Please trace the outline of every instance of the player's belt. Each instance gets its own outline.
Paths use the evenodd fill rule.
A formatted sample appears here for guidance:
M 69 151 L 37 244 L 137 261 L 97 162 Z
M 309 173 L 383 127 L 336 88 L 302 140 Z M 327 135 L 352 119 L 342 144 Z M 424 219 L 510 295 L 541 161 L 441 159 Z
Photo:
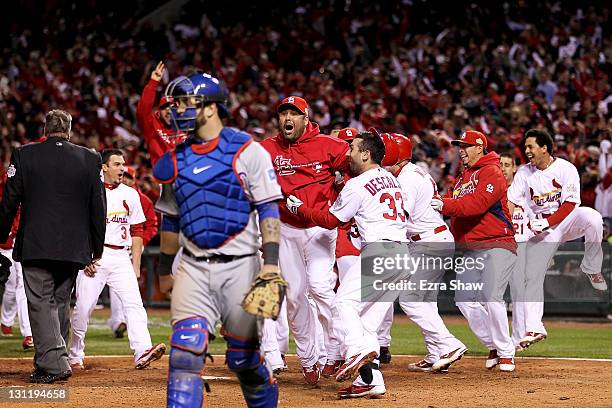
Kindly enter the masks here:
M 207 256 L 196 256 L 189 251 L 185 248 L 183 248 L 183 254 L 193 259 L 198 262 L 215 263 L 226 263 L 238 260 L 244 258 L 248 257 L 255 256 L 255 254 L 236 255 L 227 255 L 219 254 Z
M 109 244 L 104 244 L 104 246 L 112 249 L 119 250 L 127 249 L 130 247 L 126 246 L 120 246 Z
M 411 240 L 414 241 L 419 241 L 422 239 L 426 238 L 427 236 L 434 235 L 447 230 L 448 229 L 446 225 L 442 225 L 438 227 L 437 227 L 433 230 L 433 234 L 425 233 L 424 232 L 422 237 L 421 234 L 418 234 L 411 236 Z

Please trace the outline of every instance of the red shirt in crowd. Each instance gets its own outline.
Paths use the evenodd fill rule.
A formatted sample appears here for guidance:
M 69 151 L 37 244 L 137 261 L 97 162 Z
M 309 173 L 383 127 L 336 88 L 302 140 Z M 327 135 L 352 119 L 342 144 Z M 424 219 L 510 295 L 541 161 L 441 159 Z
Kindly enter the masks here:
M 443 201 L 442 214 L 451 217 L 451 229 L 457 243 L 497 243 L 494 245 L 486 245 L 486 247 L 501 247 L 516 251 L 513 228 L 507 204 L 507 185 L 500 166 L 500 158 L 495 152 L 491 152 L 480 158 L 471 168 L 465 168 L 457 180 L 453 189 L 448 191 Z
M 339 171 L 344 174 L 348 172 L 348 144 L 343 140 L 320 134 L 318 124 L 309 122 L 302 136 L 296 141 L 292 143 L 287 142 L 281 134 L 276 135 L 261 142 L 262 146 L 270 153 L 279 183 L 284 196 L 294 195 L 304 202 L 304 206 L 316 210 L 328 210 L 339 194 L 335 187 L 335 172 Z M 309 228 L 316 225 L 313 223 L 304 221 L 299 217 L 289 212 L 284 205 L 280 205 L 280 220 L 298 228 Z
M 156 96 L 156 89 L 159 82 L 151 78 L 144 89 L 137 106 L 136 115 L 138 123 L 141 129 L 149 152 L 152 165 L 154 165 L 164 153 L 172 149 L 178 144 L 184 141 L 187 136 L 182 132 L 174 131 L 171 126 L 166 125 L 160 117 L 159 111 L 153 111 L 154 104 Z

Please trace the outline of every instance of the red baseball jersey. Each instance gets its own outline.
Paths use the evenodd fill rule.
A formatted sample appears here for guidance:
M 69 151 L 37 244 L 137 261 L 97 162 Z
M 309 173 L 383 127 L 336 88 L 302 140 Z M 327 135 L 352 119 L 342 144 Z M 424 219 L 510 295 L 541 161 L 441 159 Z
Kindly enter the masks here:
M 507 185 L 500 166 L 500 157 L 494 152 L 490 152 L 484 156 L 470 168 L 466 168 L 458 179 L 453 189 L 448 191 L 444 199 L 442 213 L 451 217 L 451 229 L 457 243 L 491 242 L 500 243 L 493 246 L 507 248 L 515 251 L 516 247 L 513 228 L 507 204 Z
M 325 135 L 319 133 L 319 126 L 311 121 L 307 126 L 304 133 L 296 142 L 288 143 L 281 134 L 279 134 L 260 143 L 270 154 L 276 174 L 284 196 L 293 195 L 302 200 L 307 207 L 318 210 L 328 210 L 336 199 L 338 194 L 335 184 L 335 172 L 339 171 L 344 174 L 348 171 L 348 145 L 345 141 Z M 280 220 L 298 228 L 309 228 L 316 225 L 308 223 L 288 211 L 285 206 L 280 205 Z
M 177 144 L 182 143 L 185 139 L 187 135 L 182 132 L 177 132 L 167 125 L 160 119 L 159 112 L 154 112 L 153 110 L 156 94 L 156 88 L 159 82 L 151 79 L 145 87 L 137 106 L 136 114 L 138 123 L 145 140 L 152 164 L 155 164 L 164 153 L 174 148 Z

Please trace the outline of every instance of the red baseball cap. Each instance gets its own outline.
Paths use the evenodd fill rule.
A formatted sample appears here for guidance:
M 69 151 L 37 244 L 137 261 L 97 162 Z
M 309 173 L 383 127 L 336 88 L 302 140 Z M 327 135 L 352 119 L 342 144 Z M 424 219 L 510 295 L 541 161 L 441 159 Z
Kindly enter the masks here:
M 338 136 L 339 139 L 349 142 L 353 140 L 359 133 L 357 129 L 355 128 L 344 128 L 339 131 Z
M 481 146 L 486 149 L 487 145 L 487 139 L 485 135 L 481 132 L 472 130 L 468 130 L 461 135 L 459 139 L 451 141 L 451 144 L 459 146 L 460 144 L 475 146 Z
M 130 166 L 126 167 L 126 173 L 131 176 L 131 177 L 135 179 L 136 177 L 136 172 L 134 168 Z
M 304 115 L 308 115 L 308 103 L 302 98 L 298 96 L 290 96 L 283 99 L 278 107 L 277 112 L 279 113 L 287 108 L 292 108 L 297 110 Z
M 161 109 L 165 107 L 166 105 L 175 103 L 174 102 L 174 100 L 172 96 L 162 96 L 159 103 L 158 107 Z

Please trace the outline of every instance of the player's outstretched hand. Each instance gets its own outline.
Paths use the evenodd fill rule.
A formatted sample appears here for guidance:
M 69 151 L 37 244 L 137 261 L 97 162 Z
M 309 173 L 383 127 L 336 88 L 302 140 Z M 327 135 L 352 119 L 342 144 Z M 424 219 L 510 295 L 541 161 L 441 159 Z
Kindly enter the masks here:
M 531 230 L 537 233 L 539 233 L 549 228 L 549 222 L 545 219 L 533 219 L 531 220 L 530 221 L 530 226 Z
M 433 209 L 437 211 L 441 212 L 443 208 L 443 200 L 437 197 L 432 198 L 432 199 L 430 204 Z
M 302 204 L 303 206 L 303 201 L 302 201 L 293 195 L 291 195 L 287 198 L 286 205 L 287 207 L 290 212 L 297 215 L 298 211 L 298 209 Z
M 164 74 L 165 70 L 165 66 L 163 62 L 160 61 L 154 70 L 151 75 L 151 79 L 160 82 Z
M 287 283 L 280 275 L 278 266 L 274 265 L 264 265 L 261 272 L 257 276 L 250 289 L 243 299 L 242 306 L 244 310 L 248 313 L 259 317 L 277 319 L 280 312 L 280 309 L 286 293 Z

